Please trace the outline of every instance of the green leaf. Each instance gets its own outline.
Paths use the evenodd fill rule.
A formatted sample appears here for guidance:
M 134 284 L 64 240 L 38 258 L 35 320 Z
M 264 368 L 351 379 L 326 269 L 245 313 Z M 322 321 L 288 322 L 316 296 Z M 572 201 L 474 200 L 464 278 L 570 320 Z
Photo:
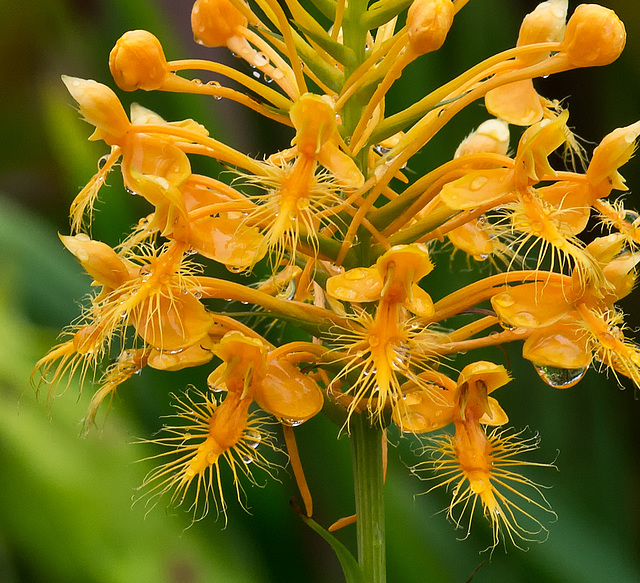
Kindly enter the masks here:
M 333 549 L 341 565 L 347 583 L 365 583 L 362 571 L 357 561 L 345 546 L 329 532 L 311 518 L 306 516 L 301 511 L 294 507 L 294 509 L 305 523 L 329 543 Z

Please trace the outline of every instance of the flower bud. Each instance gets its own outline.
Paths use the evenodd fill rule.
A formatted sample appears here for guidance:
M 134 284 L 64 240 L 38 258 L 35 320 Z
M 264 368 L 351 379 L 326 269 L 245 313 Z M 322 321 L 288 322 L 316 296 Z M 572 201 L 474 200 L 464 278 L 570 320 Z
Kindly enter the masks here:
M 192 32 L 197 43 L 210 47 L 227 46 L 229 39 L 239 35 L 238 29 L 246 27 L 248 23 L 247 19 L 233 4 L 230 0 L 196 0 L 192 9 L 191 18 Z
M 461 142 L 455 153 L 454 158 L 479 153 L 494 153 L 504 155 L 508 152 L 510 134 L 508 125 L 505 121 L 498 119 L 489 119 L 484 122 L 474 131 Z
M 86 121 L 95 126 L 97 131 L 92 135 L 91 139 L 103 139 L 108 145 L 113 145 L 128 132 L 130 124 L 126 114 L 116 94 L 108 87 L 93 80 L 86 80 L 74 77 L 62 76 L 63 82 L 80 107 L 80 111 Z
M 92 240 L 86 235 L 82 233 L 74 236 L 68 236 L 58 235 L 65 246 L 78 260 L 89 275 L 98 283 L 113 289 L 117 288 L 130 278 L 129 273 L 126 265 L 113 249 L 103 242 Z
M 569 20 L 562 45 L 562 49 L 571 65 L 575 67 L 603 66 L 615 61 L 621 53 L 625 45 L 626 39 L 626 31 L 623 23 L 613 11 L 599 5 L 591 4 L 583 4 L 578 6 Z
M 636 148 L 636 141 L 640 135 L 640 121 L 622 128 L 618 128 L 606 136 L 594 150 L 593 155 L 586 174 L 588 182 L 596 190 L 598 197 L 607 196 L 612 189 L 625 190 L 624 180 L 617 170 L 631 158 Z
M 452 0 L 414 0 L 407 13 L 407 26 L 410 45 L 412 50 L 419 55 L 437 50 L 442 46 L 451 27 L 455 12 Z
M 109 65 L 111 73 L 116 83 L 122 90 L 131 91 L 138 89 L 142 89 L 147 91 L 160 89 L 169 71 L 163 49 L 158 39 L 152 34 L 143 30 L 133 30 L 125 33 L 116 43 L 109 56 Z
M 538 5 L 531 13 L 527 14 L 523 20 L 518 37 L 517 46 L 522 46 L 539 43 L 554 42 L 558 42 L 562 41 L 565 27 L 568 5 L 568 0 L 548 0 Z

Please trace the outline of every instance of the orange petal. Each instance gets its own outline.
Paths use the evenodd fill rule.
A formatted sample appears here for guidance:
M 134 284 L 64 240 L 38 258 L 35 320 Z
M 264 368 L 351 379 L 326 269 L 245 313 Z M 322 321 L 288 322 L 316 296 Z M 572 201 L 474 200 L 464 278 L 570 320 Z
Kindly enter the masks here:
M 195 344 L 207 334 L 213 322 L 211 316 L 195 296 L 189 293 L 179 293 L 170 297 L 157 293 L 132 311 L 132 322 L 137 332 L 149 345 L 162 351 L 181 350 Z
M 476 361 L 464 367 L 459 376 L 457 383 L 458 387 L 466 383 L 471 387 L 479 381 L 484 384 L 486 392 L 490 393 L 494 390 L 510 382 L 511 378 L 504 366 L 495 364 L 487 361 Z
M 482 424 L 492 426 L 498 426 L 506 424 L 509 420 L 508 416 L 499 404 L 496 399 L 492 397 L 488 397 L 488 401 L 489 411 L 482 416 L 479 421 Z
M 436 384 L 433 389 L 419 389 L 405 393 L 403 399 L 399 400 L 393 409 L 393 422 L 404 432 L 409 432 L 419 434 L 437 430 L 453 422 L 455 410 L 453 399 L 454 391 L 444 390 Z
M 330 297 L 344 301 L 357 302 L 368 302 L 378 300 L 382 291 L 383 281 L 379 271 L 374 267 L 368 268 L 358 267 L 341 274 L 331 277 L 327 280 L 326 287 L 326 292 Z
M 241 270 L 247 269 L 254 265 L 263 257 L 267 249 L 263 243 L 264 237 L 257 228 L 242 225 L 239 220 L 220 217 L 205 217 L 191 222 L 188 238 L 190 245 L 202 255 L 219 262 L 230 268 Z
M 566 321 L 542 330 L 534 332 L 525 342 L 523 346 L 523 357 L 539 366 L 554 367 L 565 369 L 578 369 L 588 367 L 591 362 L 592 356 L 588 344 L 588 336 L 576 322 Z
M 557 222 L 560 232 L 576 235 L 582 232 L 587 226 L 591 214 L 592 194 L 588 184 L 563 181 L 559 181 L 549 186 L 535 189 L 539 196 L 547 203 L 555 207 L 551 217 Z
M 323 394 L 313 379 L 285 360 L 277 359 L 268 362 L 266 374 L 255 393 L 255 400 L 262 409 L 271 413 L 284 423 L 292 425 L 297 425 L 316 415 L 322 409 L 324 402 Z
M 152 349 L 148 358 L 148 365 L 156 370 L 174 371 L 197 366 L 207 363 L 213 358 L 213 353 L 212 348 L 213 342 L 207 335 L 195 344 L 180 351 L 161 351 L 156 349 Z
M 491 298 L 491 303 L 499 318 L 505 323 L 514 327 L 535 328 L 552 324 L 561 318 L 571 309 L 571 305 L 565 296 L 571 292 L 569 286 L 553 282 L 546 283 L 532 283 L 508 288 L 508 290 Z
M 481 222 L 476 219 L 460 226 L 448 232 L 447 235 L 452 244 L 456 247 L 477 260 L 483 260 L 489 257 L 493 249 L 493 241 L 487 229 L 483 227 Z
M 456 210 L 471 210 L 490 203 L 513 191 L 513 171 L 505 168 L 486 169 L 471 171 L 461 178 L 446 184 L 442 189 L 439 195 L 440 199 L 450 208 Z
M 525 79 L 517 82 L 510 83 L 489 91 L 485 97 L 485 104 L 488 112 L 512 125 L 529 126 L 542 120 L 544 113 L 544 101 L 534 88 L 532 79 Z

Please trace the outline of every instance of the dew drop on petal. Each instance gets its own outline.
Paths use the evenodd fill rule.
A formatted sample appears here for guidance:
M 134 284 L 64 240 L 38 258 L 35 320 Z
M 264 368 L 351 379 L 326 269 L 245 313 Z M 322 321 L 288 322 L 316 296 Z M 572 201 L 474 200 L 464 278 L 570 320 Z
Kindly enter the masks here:
M 541 379 L 550 386 L 556 388 L 568 388 L 573 386 L 581 380 L 589 367 L 571 368 L 561 368 L 534 364 L 534 366 Z
M 302 424 L 303 420 L 299 419 L 287 418 L 279 418 L 279 422 L 285 425 L 292 427 L 296 427 Z
M 513 306 L 516 302 L 514 298 L 510 294 L 506 293 L 501 293 L 494 296 L 493 301 L 498 307 L 507 308 Z
M 512 322 L 522 327 L 532 328 L 538 326 L 539 322 L 535 315 L 528 312 L 522 312 L 518 313 L 511 317 Z
M 473 180 L 470 184 L 469 186 L 470 190 L 475 191 L 479 190 L 487 184 L 488 180 L 489 179 L 485 176 L 479 176 Z
M 369 271 L 365 268 L 356 268 L 348 271 L 344 274 L 344 278 L 353 281 L 360 280 L 366 277 Z
M 258 67 L 262 67 L 268 64 L 269 62 L 269 58 L 263 53 L 256 53 L 253 58 L 252 63 L 254 66 Z

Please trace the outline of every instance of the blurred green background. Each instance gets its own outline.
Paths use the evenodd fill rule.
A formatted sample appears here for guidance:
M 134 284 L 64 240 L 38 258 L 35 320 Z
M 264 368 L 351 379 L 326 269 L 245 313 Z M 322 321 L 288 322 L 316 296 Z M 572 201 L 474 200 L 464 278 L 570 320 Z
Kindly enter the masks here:
M 231 501 L 228 526 L 213 516 L 191 526 L 187 513 L 166 511 L 162 503 L 147 515 L 142 505 L 131 506 L 131 498 L 150 466 L 136 462 L 151 451 L 131 441 L 152 435 L 168 412 L 168 395 L 195 381 L 188 375 L 145 372 L 122 387 L 109 415 L 88 437 L 79 437 L 90 388 L 81 395 L 74 383 L 62 397 L 49 404 L 44 393 L 36 400 L 28 378 L 34 362 L 53 344 L 60 329 L 79 315 L 78 302 L 88 290 L 88 279 L 58 241 L 56 232 L 68 233 L 67 211 L 70 201 L 93 173 L 105 146 L 85 141 L 92 129 L 81 121 L 59 78 L 63 74 L 95 79 L 111 85 L 106 58 L 116 39 L 126 30 L 146 27 L 162 40 L 168 58 L 223 55 L 194 45 L 188 33 L 190 2 L 171 0 L 25 0 L 19 3 L 2 0 L 0 10 L 0 583 L 92 583 L 299 582 L 322 583 L 342 581 L 337 562 L 325 542 L 303 525 L 288 504 L 296 491 L 289 471 L 279 471 L 280 483 L 269 481 L 264 488 L 247 488 L 250 514 Z M 628 583 L 639 582 L 640 516 L 640 409 L 636 389 L 618 390 L 615 380 L 591 371 L 577 387 L 559 392 L 544 385 L 513 349 L 508 358 L 497 349 L 484 356 L 511 366 L 516 379 L 498 395 L 515 428 L 529 427 L 543 436 L 537 461 L 557 461 L 558 471 L 549 470 L 534 477 L 554 487 L 545 492 L 558 515 L 546 544 L 533 544 L 528 552 L 499 548 L 491 555 L 479 553 L 491 539 L 481 518 L 465 542 L 439 511 L 447 504 L 446 494 L 414 497 L 427 488 L 406 471 L 414 462 L 412 440 L 393 438 L 388 481 L 388 528 L 389 582 L 464 583 L 482 562 L 473 582 L 582 583 L 608 581 Z M 592 144 L 614 128 L 640 120 L 640 98 L 633 81 L 640 78 L 640 3 L 623 0 L 605 0 L 627 24 L 629 39 L 624 56 L 608 68 L 567 73 L 537 83 L 546 96 L 568 100 L 573 128 Z M 418 89 L 422 93 L 487 56 L 514 44 L 520 20 L 537 2 L 506 0 L 474 0 L 460 13 L 443 50 L 412 66 L 394 91 L 388 110 L 406 105 Z M 315 500 L 317 521 L 325 525 L 353 512 L 348 442 L 335 439 L 335 427 L 318 417 L 298 429 L 300 449 Z M 231 105 L 210 100 L 146 94 L 121 95 L 126 106 L 134 99 L 171 120 L 193 117 L 237 147 L 259 157 L 287 145 L 291 137 L 271 126 L 257 125 L 255 117 Z M 144 210 L 122 190 L 115 175 L 102 195 L 94 236 L 114 244 Z M 457 143 L 486 116 L 481 104 L 471 106 L 410 165 L 418 174 L 450 157 Z M 633 191 L 640 188 L 640 162 L 634 159 L 622 170 L 631 189 L 629 206 L 640 208 Z M 434 297 L 443 295 L 447 278 L 433 273 L 427 284 Z M 638 324 L 637 294 L 625 303 L 633 327 Z M 463 281 L 471 277 L 463 261 L 452 266 Z M 338 537 L 353 546 L 353 533 L 346 529 Z

